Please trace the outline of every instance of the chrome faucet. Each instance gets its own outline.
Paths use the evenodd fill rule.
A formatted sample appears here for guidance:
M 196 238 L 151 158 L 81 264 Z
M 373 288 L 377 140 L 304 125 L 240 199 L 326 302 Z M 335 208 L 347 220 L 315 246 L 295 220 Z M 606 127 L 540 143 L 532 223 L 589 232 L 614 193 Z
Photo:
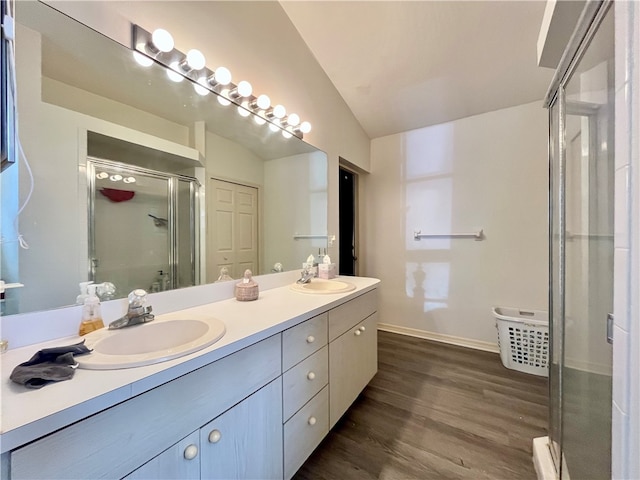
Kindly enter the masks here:
M 151 314 L 152 309 L 152 305 L 147 305 L 147 292 L 142 289 L 136 289 L 129 294 L 128 297 L 129 304 L 127 313 L 122 317 L 112 322 L 108 326 L 109 329 L 118 329 L 152 321 L 155 315 Z
M 300 284 L 304 284 L 309 283 L 314 276 L 313 270 L 305 269 L 301 272 L 301 278 L 296 281 L 296 283 Z

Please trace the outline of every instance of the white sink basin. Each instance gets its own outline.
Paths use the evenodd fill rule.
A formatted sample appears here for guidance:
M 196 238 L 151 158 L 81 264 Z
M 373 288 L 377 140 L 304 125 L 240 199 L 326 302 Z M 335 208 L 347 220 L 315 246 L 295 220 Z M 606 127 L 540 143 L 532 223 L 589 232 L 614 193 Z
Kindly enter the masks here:
M 350 292 L 356 288 L 352 283 L 339 280 L 327 280 L 314 278 L 308 283 L 302 284 L 296 283 L 292 284 L 290 288 L 294 291 L 311 294 L 334 294 Z
M 224 336 L 226 330 L 224 324 L 216 319 L 175 319 L 173 320 L 156 320 L 152 322 L 116 330 L 103 329 L 90 333 L 85 336 L 87 348 L 94 350 L 89 354 L 75 357 L 81 369 L 105 370 L 129 368 L 158 363 L 180 357 L 198 351 L 211 345 Z

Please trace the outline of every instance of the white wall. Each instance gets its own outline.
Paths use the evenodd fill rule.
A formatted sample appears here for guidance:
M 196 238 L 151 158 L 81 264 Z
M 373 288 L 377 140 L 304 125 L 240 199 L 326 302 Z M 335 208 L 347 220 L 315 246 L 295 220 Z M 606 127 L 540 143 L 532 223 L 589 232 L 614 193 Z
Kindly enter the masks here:
M 547 136 L 547 114 L 540 101 L 434 126 L 372 140 L 371 174 L 367 180 L 366 275 L 381 278 L 383 286 L 380 297 L 380 322 L 394 329 L 494 350 L 497 338 L 491 309 L 493 305 L 546 310 L 548 286 L 547 192 L 548 188 Z M 486 240 L 440 238 L 413 240 L 413 230 L 434 234 L 471 232 L 483 228 Z

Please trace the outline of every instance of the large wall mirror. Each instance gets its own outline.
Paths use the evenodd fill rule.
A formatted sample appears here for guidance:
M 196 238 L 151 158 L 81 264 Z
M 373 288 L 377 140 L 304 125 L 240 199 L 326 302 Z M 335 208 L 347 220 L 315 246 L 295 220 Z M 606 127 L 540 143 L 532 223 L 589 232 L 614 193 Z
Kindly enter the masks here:
M 38 1 L 20 1 L 16 3 L 16 59 L 19 129 L 25 159 L 1 173 L 1 277 L 3 281 L 21 283 L 25 286 L 6 291 L 1 314 L 6 315 L 50 309 L 75 304 L 80 282 L 113 283 L 116 291 L 104 290 L 105 298 L 124 298 L 132 287 L 158 291 L 217 281 L 223 266 L 232 278 L 240 278 L 246 267 L 259 274 L 299 268 L 306 257 L 327 248 L 327 155 L 295 137 L 287 138 L 254 121 L 253 115 L 239 115 L 236 106 L 221 106 L 213 93 L 198 95 L 189 80 L 171 82 L 164 67 L 154 64 L 145 68 L 134 61 L 132 51 Z

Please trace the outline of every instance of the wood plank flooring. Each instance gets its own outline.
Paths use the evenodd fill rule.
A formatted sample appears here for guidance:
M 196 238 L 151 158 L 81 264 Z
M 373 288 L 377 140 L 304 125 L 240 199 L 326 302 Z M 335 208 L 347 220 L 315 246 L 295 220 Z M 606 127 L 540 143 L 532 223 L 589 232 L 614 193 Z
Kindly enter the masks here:
M 534 437 L 547 435 L 547 379 L 506 369 L 502 365 L 498 355 L 385 332 L 379 332 L 379 371 L 369 385 L 293 478 L 297 480 L 348 479 L 482 479 L 503 480 L 536 479 L 532 460 L 532 441 Z

